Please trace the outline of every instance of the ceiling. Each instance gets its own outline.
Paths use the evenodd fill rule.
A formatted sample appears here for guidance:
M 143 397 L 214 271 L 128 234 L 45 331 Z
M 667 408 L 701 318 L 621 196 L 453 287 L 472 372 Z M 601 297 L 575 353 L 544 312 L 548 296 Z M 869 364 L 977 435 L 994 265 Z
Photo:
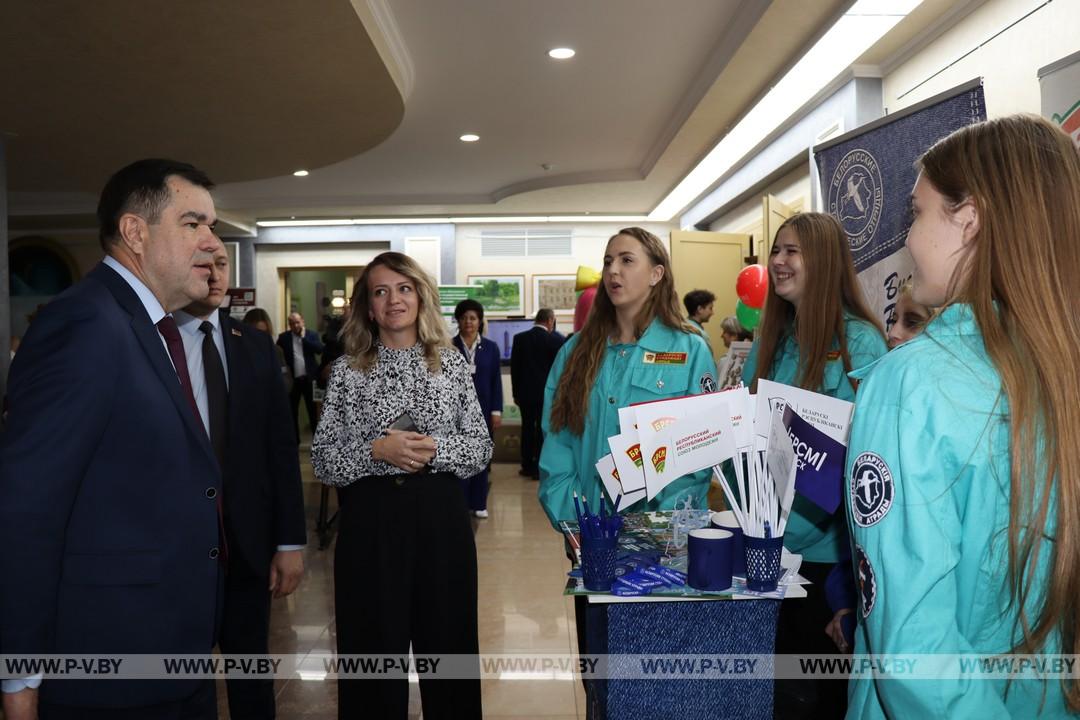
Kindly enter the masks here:
M 5 2 L 0 9 L 0 127 L 6 143 L 10 222 L 13 231 L 91 226 L 97 193 L 111 172 L 139 156 L 168 156 L 194 163 L 216 179 L 218 211 L 236 227 L 250 227 L 257 219 L 349 216 L 555 214 L 647 214 L 851 2 L 851 0 L 284 0 L 191 0 L 169 4 L 126 0 Z M 951 3 L 930 0 L 882 41 L 875 62 L 926 32 Z M 557 45 L 576 48 L 576 58 L 555 62 L 545 53 Z M 482 136 L 469 145 L 457 138 L 468 131 Z M 300 168 L 310 170 L 308 178 L 291 175 Z

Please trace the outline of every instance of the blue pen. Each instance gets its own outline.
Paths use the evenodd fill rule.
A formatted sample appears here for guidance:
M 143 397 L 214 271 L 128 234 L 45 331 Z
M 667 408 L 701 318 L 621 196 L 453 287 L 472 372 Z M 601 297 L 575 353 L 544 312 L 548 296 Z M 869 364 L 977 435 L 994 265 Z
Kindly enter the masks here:
M 573 497 L 577 515 L 580 534 L 584 537 L 587 533 L 587 527 L 586 516 L 583 514 L 581 505 L 579 501 L 576 489 L 573 493 Z
M 767 539 L 771 538 L 771 527 L 769 521 L 765 521 L 764 526 L 764 531 L 766 540 Z

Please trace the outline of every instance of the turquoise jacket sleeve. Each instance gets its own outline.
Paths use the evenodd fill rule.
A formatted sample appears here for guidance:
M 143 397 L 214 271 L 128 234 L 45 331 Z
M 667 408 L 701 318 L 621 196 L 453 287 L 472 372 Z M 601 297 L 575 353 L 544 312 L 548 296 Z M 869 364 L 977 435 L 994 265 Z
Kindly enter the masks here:
M 759 341 L 755 340 L 745 361 L 742 370 L 742 381 L 745 386 L 749 387 L 753 380 L 756 369 L 758 359 Z
M 546 381 L 541 424 L 544 440 L 539 461 L 541 480 L 538 490 L 538 498 L 551 524 L 557 529 L 559 520 L 577 519 L 572 494 L 578 483 L 577 459 L 581 452 L 581 437 L 575 435 L 566 427 L 552 433 L 550 419 L 552 403 L 568 357 L 577 340 L 576 336 L 565 343 L 558 354 Z
M 850 482 L 846 484 L 849 501 L 876 468 L 878 462 L 892 474 L 893 497 L 887 513 L 874 525 L 865 529 L 854 524 L 854 561 L 859 600 L 859 626 L 855 653 L 895 654 L 976 653 L 956 624 L 955 609 L 961 601 L 956 570 L 960 555 L 961 521 L 948 485 L 957 479 L 940 472 L 937 462 L 927 462 L 927 450 L 935 446 L 935 438 L 925 433 L 924 419 L 895 405 L 880 405 L 861 409 L 860 434 L 877 439 L 872 452 L 856 446 L 849 455 Z M 984 680 L 910 681 L 897 676 L 873 684 L 882 707 L 888 717 L 1010 717 L 993 683 Z

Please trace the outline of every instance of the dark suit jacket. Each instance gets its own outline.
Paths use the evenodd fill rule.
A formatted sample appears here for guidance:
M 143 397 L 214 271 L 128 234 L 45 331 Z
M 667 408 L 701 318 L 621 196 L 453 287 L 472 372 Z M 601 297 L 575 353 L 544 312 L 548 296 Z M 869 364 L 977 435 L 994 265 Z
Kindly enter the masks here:
M 324 347 L 315 331 L 306 328 L 302 342 L 306 374 L 309 379 L 315 381 L 318 377 L 319 365 L 315 358 L 316 354 L 323 352 Z M 278 335 L 277 345 L 282 348 L 290 375 L 295 377 L 294 362 L 293 333 L 289 330 Z
M 477 395 L 485 421 L 490 425 L 491 413 L 496 410 L 501 413 L 503 408 L 503 397 L 500 364 L 500 351 L 495 342 L 482 336 L 477 349 L 475 358 L 476 372 L 472 375 Z M 453 342 L 456 348 L 465 356 L 464 345 L 459 335 L 454 335 Z
M 529 330 L 515 335 L 513 339 L 511 358 L 511 382 L 515 404 L 525 411 L 531 410 L 538 413 L 542 407 L 545 383 L 556 356 L 565 339 L 557 333 L 547 331 L 544 327 L 537 325 Z
M 219 468 L 205 430 L 185 398 L 163 342 L 134 291 L 115 271 L 102 264 L 40 311 L 17 354 L 11 373 L 9 426 L 0 439 L 0 632 L 6 654 L 205 654 L 213 649 L 219 580 L 219 561 L 210 556 L 220 543 L 215 495 L 221 487 Z M 44 680 L 40 691 L 42 699 L 73 706 L 131 707 L 179 700 L 195 691 L 196 680 L 80 682 Z
M 268 335 L 234 320 L 223 310 L 220 315 L 229 375 L 229 431 L 224 472 L 224 499 L 230 570 L 260 577 L 268 577 L 270 561 L 278 545 L 303 545 L 306 541 L 304 509 L 297 444 L 276 348 Z

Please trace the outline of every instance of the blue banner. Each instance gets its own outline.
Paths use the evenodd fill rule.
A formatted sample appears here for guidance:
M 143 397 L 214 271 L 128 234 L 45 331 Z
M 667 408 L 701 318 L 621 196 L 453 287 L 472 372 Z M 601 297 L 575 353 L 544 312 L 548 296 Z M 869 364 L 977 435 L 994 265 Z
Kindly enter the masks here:
M 840 221 L 846 232 L 860 281 L 869 304 L 887 329 L 894 321 L 895 301 L 899 287 L 911 275 L 912 263 L 904 245 L 910 221 L 910 194 L 916 179 L 914 161 L 937 140 L 964 126 L 987 119 L 982 85 L 978 83 L 898 117 L 873 123 L 864 131 L 856 131 L 815 152 L 825 210 Z

